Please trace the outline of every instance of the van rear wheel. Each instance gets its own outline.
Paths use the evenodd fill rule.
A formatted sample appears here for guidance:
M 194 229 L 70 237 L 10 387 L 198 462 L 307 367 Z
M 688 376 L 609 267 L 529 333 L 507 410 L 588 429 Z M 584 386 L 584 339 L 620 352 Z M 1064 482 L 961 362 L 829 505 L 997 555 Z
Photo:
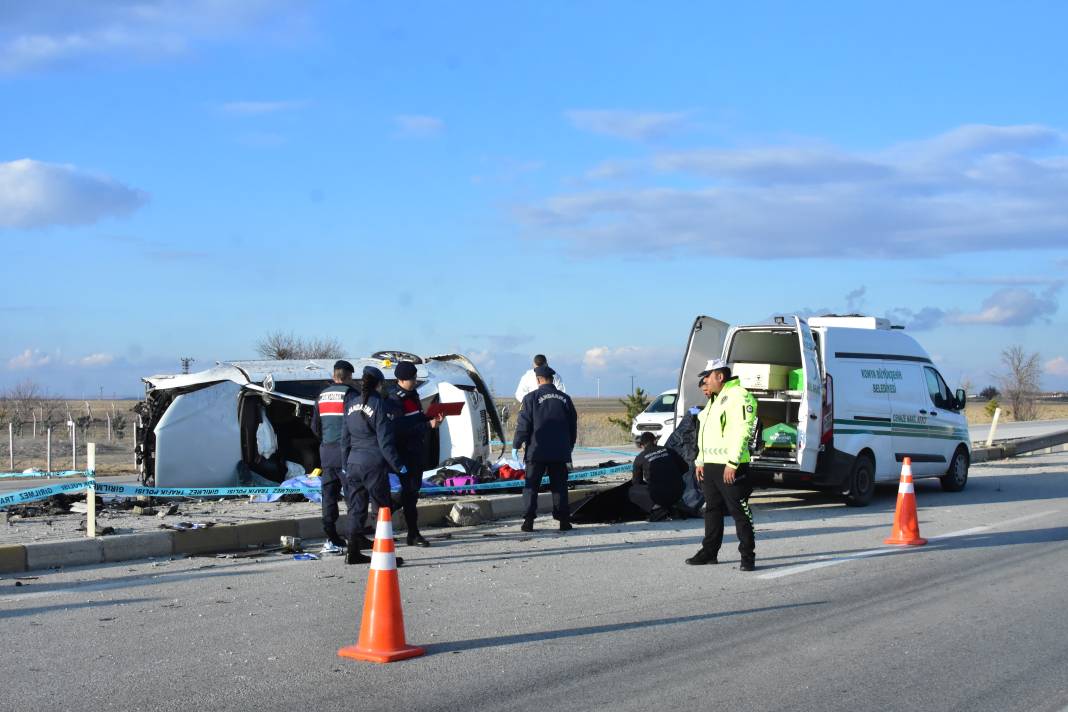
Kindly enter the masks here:
M 965 488 L 968 478 L 970 459 L 966 450 L 964 447 L 959 447 L 954 454 L 953 458 L 947 471 L 940 479 L 941 486 L 944 491 L 955 492 L 959 492 Z
M 875 466 L 874 461 L 869 455 L 860 455 L 855 459 L 848 483 L 848 488 L 843 493 L 845 502 L 848 506 L 861 507 L 870 505 L 875 493 Z

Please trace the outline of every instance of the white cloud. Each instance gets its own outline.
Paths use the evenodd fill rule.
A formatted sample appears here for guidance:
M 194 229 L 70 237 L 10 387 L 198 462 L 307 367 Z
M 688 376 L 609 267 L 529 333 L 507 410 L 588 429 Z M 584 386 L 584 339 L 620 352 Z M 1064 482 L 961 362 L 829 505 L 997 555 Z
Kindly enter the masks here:
M 632 374 L 655 375 L 677 372 L 679 364 L 678 352 L 671 349 L 628 345 L 618 347 L 598 346 L 587 349 L 584 353 L 582 361 L 583 370 L 592 373 L 607 371 L 627 372 Z
M 1044 370 L 1047 374 L 1055 376 L 1068 376 L 1068 359 L 1062 356 L 1059 356 L 1047 362 L 1044 366 Z
M 726 254 L 743 257 L 905 259 L 1005 249 L 1054 249 L 1062 247 L 1068 234 L 1068 158 L 1057 130 L 1032 126 L 984 127 L 966 126 L 928 140 L 867 154 L 820 147 L 775 146 L 665 153 L 649 157 L 639 169 L 631 162 L 632 178 L 644 182 L 635 188 L 580 191 L 555 195 L 518 209 L 518 217 L 536 237 L 561 240 L 584 252 L 647 253 L 650 249 L 681 255 Z M 594 168 L 594 176 L 613 176 L 621 164 L 608 162 Z M 681 188 L 677 175 L 700 184 Z
M 113 355 L 105 353 L 94 353 L 77 360 L 77 365 L 88 367 L 103 366 L 109 365 L 114 362 L 115 358 Z
M 133 2 L 114 0 L 94 0 L 83 2 L 56 0 L 11 0 L 0 5 L 0 74 L 15 74 L 81 63 L 91 59 L 122 58 L 141 60 L 154 60 L 185 53 L 201 42 L 221 39 L 252 30 L 267 30 L 274 23 L 279 33 L 294 33 L 302 22 L 298 11 L 302 4 L 283 0 L 140 0 Z
M 398 134 L 408 138 L 429 138 L 439 135 L 444 130 L 445 124 L 441 118 L 425 115 L 398 115 L 393 118 Z
M 576 128 L 593 133 L 624 139 L 642 141 L 660 138 L 684 129 L 688 126 L 691 116 L 690 112 L 648 112 L 617 110 L 569 110 L 564 115 Z
M 1004 288 L 996 291 L 989 297 L 983 301 L 980 312 L 960 314 L 953 317 L 954 322 L 964 324 L 978 324 L 1016 326 L 1028 325 L 1041 320 L 1047 320 L 1057 311 L 1058 305 L 1056 298 L 1057 286 L 1041 294 L 1022 288 Z
M 9 369 L 30 369 L 45 366 L 52 362 L 52 356 L 35 349 L 26 349 L 25 351 L 9 359 L 7 365 Z
M 244 116 L 270 114 L 296 110 L 303 108 L 308 105 L 306 101 L 294 100 L 282 100 L 278 101 L 234 101 L 221 104 L 220 108 L 224 113 Z
M 105 217 L 125 215 L 144 205 L 149 197 L 142 191 L 130 188 L 109 177 L 90 173 L 71 165 L 46 163 L 30 159 L 21 159 L 0 164 L 0 228 L 35 228 L 56 225 L 77 225 L 93 223 Z

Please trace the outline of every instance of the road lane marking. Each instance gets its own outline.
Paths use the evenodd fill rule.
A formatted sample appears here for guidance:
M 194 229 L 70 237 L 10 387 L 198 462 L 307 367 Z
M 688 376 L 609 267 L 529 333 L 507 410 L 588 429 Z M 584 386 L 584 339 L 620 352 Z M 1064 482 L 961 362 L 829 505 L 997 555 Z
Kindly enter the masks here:
M 846 563 L 853 560 L 914 550 L 919 547 L 883 547 L 798 565 L 771 571 L 758 575 L 759 579 L 770 580 Z M 940 535 L 928 537 L 928 541 L 938 541 L 976 534 L 1002 527 L 1036 519 L 1056 513 L 1060 510 L 1049 510 L 1006 520 L 993 524 L 976 527 Z

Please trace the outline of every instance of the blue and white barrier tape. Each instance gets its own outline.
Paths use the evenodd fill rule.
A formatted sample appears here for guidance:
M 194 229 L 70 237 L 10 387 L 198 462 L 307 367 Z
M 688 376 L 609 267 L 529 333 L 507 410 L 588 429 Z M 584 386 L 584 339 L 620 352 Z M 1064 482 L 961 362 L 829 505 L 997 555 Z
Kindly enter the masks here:
M 80 491 L 87 487 L 87 480 L 78 482 L 71 482 L 37 488 L 24 489 L 0 495 L 0 509 L 15 504 L 22 504 L 49 498 L 57 494 L 67 494 Z
M 22 478 L 33 479 L 33 478 L 42 479 L 72 477 L 86 477 L 89 471 L 69 470 L 64 471 L 46 472 L 37 471 L 20 473 L 15 472 L 5 473 L 0 473 L 0 479 L 18 479 Z
M 219 497 L 280 494 L 321 494 L 318 488 L 290 487 L 229 487 L 207 488 L 168 488 L 106 483 L 94 480 L 95 493 L 129 497 L 146 496 L 163 498 L 174 497 Z M 20 490 L 0 496 L 0 508 L 45 499 L 57 494 L 76 492 L 87 488 L 90 477 L 86 481 L 65 483 L 43 487 Z M 427 494 L 458 493 L 525 487 L 524 479 L 504 481 L 454 486 L 424 486 L 421 491 Z M 568 481 L 577 481 L 610 475 L 631 472 L 631 464 L 577 471 L 569 474 Z M 547 484 L 550 478 L 544 477 L 541 484 Z
M 101 494 L 121 495 L 126 497 L 149 496 L 162 498 L 175 497 L 219 497 L 257 495 L 320 493 L 319 489 L 315 488 L 293 487 L 228 487 L 206 488 L 167 488 L 122 484 L 102 483 L 98 481 L 96 485 L 96 491 Z

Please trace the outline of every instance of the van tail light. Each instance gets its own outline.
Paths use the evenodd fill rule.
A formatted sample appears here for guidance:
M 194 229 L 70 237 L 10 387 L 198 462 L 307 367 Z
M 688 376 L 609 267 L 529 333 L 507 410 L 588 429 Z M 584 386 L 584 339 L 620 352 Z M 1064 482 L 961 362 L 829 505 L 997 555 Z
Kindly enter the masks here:
M 831 374 L 826 374 L 824 381 L 824 385 L 822 399 L 822 420 L 821 445 L 829 447 L 833 444 L 834 405 L 833 386 L 833 380 Z

